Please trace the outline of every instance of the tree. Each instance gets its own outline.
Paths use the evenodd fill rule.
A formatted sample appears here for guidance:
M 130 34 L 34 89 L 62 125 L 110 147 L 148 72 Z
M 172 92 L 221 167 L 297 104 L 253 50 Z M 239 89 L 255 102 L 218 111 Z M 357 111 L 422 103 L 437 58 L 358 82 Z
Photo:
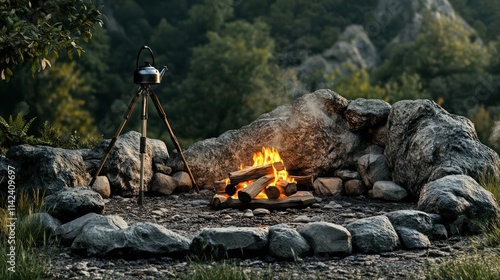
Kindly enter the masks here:
M 61 0 L 31 1 L 5 0 L 0 6 L 0 72 L 1 80 L 9 80 L 13 75 L 12 66 L 30 62 L 32 74 L 52 65 L 49 59 L 50 55 L 58 56 L 60 52 L 66 51 L 68 57 L 72 58 L 75 51 L 79 56 L 83 50 L 81 46 L 82 40 L 86 42 L 91 38 L 96 24 L 102 26 L 101 14 L 91 0 Z
M 348 65 L 343 65 L 343 69 L 344 74 L 339 70 L 335 70 L 333 73 L 325 75 L 326 85 L 329 88 L 337 92 L 348 99 L 364 98 L 371 99 L 381 99 L 389 101 L 386 91 L 382 87 L 370 84 L 370 77 L 368 73 L 365 69 L 356 69 Z
M 181 91 L 183 95 L 176 107 L 177 117 L 176 122 L 185 133 L 184 138 L 201 138 L 214 137 L 227 130 L 237 128 L 250 122 L 264 112 L 271 110 L 289 100 L 289 96 L 273 86 L 273 76 L 279 73 L 270 63 L 274 42 L 269 36 L 269 31 L 266 25 L 260 21 L 253 24 L 243 21 L 237 21 L 225 24 L 218 32 L 207 32 L 208 43 L 202 46 L 194 48 L 187 79 L 183 82 Z
M 419 34 L 414 42 L 397 45 L 392 47 L 389 57 L 376 72 L 376 78 L 382 83 L 388 83 L 399 78 L 393 73 L 405 73 L 409 75 L 418 75 L 424 89 L 428 91 L 432 99 L 436 100 L 440 99 L 444 101 L 443 106 L 454 113 L 466 115 L 471 105 L 468 99 L 476 92 L 478 76 L 483 75 L 489 59 L 488 49 L 477 39 L 477 34 L 458 19 L 451 19 L 443 17 L 437 18 L 427 14 L 423 19 Z

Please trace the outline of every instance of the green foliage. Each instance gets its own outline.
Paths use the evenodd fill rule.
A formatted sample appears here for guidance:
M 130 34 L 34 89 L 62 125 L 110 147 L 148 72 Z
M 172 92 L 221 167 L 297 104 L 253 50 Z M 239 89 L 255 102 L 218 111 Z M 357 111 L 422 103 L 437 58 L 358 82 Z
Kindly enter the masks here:
M 10 232 L 8 227 L 10 215 L 5 205 L 0 208 L 0 247 L 3 251 L 0 255 L 0 279 L 40 279 L 50 277 L 50 249 L 46 247 L 49 243 L 49 236 L 45 233 L 41 227 L 40 221 L 35 218 L 34 214 L 41 211 L 43 204 L 43 200 L 41 194 L 36 191 L 32 193 L 22 192 L 16 196 L 16 226 L 15 233 L 16 235 L 15 244 L 9 244 L 7 238 Z M 10 251 L 10 246 L 15 246 L 16 260 L 15 272 L 8 271 L 8 262 L 9 258 L 6 254 Z M 3 196 L 1 202 L 5 203 L 7 200 Z
M 0 147 L 4 151 L 1 153 L 5 154 L 6 150 L 11 147 L 22 144 L 29 144 L 34 145 L 42 143 L 37 139 L 32 136 L 28 135 L 28 131 L 31 125 L 35 118 L 28 120 L 24 120 L 24 112 L 19 112 L 14 119 L 12 114 L 7 122 L 1 115 L 0 118 Z
M 385 90 L 381 87 L 376 85 L 371 85 L 369 76 L 368 72 L 364 68 L 359 70 L 355 70 L 349 75 L 342 75 L 340 70 L 336 70 L 333 74 L 325 75 L 326 83 L 327 87 L 332 89 L 348 99 L 364 98 L 369 99 L 382 99 L 388 101 L 388 97 Z
M 489 142 L 493 122 L 488 111 L 485 106 L 482 105 L 478 108 L 473 109 L 475 110 L 470 110 L 469 113 L 468 118 L 474 123 L 476 132 L 480 141 L 483 143 L 488 144 Z
M 267 271 L 253 271 L 249 268 L 246 268 L 234 262 L 228 261 L 206 263 L 199 261 L 189 264 L 188 274 L 180 276 L 180 279 L 191 280 L 266 280 L 277 279 L 281 280 L 290 279 L 295 279 L 299 280 L 304 279 L 311 279 L 311 275 L 302 274 L 298 276 L 294 275 L 290 272 L 281 273 L 273 271 L 270 266 Z M 322 279 L 316 275 L 315 279 Z
M 428 98 L 428 93 L 422 87 L 419 76 L 416 74 L 411 75 L 404 73 L 400 76 L 382 86 L 372 84 L 370 80 L 370 74 L 364 69 L 357 69 L 344 64 L 343 72 L 351 74 L 341 74 L 341 70 L 337 70 L 330 74 L 326 74 L 324 77 L 326 81 L 326 86 L 336 91 L 348 99 L 364 98 L 369 99 L 381 99 L 391 103 L 401 100 L 408 99 Z
M 0 72 L 1 80 L 9 80 L 13 75 L 11 66 L 30 62 L 32 74 L 52 65 L 49 59 L 49 55 L 59 56 L 59 52 L 66 52 L 69 58 L 73 57 L 74 51 L 79 55 L 84 51 L 81 46 L 82 40 L 86 42 L 91 38 L 96 24 L 102 25 L 101 14 L 95 5 L 90 0 L 63 0 L 29 1 L 5 0 L 0 7 Z
M 98 142 L 102 140 L 102 137 L 91 134 L 86 134 L 82 137 L 76 130 L 72 132 L 55 126 L 50 125 L 48 121 L 45 121 L 42 126 L 39 130 L 40 135 L 39 139 L 44 143 L 46 143 L 46 145 L 68 149 L 77 149 L 92 148 L 96 146 Z
M 472 255 L 461 256 L 457 258 L 445 261 L 439 265 L 429 266 L 424 279 L 441 280 L 457 279 L 466 280 L 491 280 L 500 278 L 500 259 L 496 256 L 487 256 L 476 253 Z
M 193 56 L 191 60 L 189 75 L 182 85 L 182 90 L 185 94 L 182 98 L 181 111 L 190 111 L 194 114 L 183 114 L 182 119 L 176 120 L 189 128 L 189 137 L 199 136 L 204 138 L 216 136 L 229 129 L 237 128 L 251 121 L 261 114 L 289 100 L 287 95 L 272 88 L 273 77 L 279 69 L 274 68 L 270 62 L 274 45 L 266 25 L 260 21 L 252 24 L 242 21 L 228 23 L 218 32 L 207 32 L 209 43 L 193 49 Z

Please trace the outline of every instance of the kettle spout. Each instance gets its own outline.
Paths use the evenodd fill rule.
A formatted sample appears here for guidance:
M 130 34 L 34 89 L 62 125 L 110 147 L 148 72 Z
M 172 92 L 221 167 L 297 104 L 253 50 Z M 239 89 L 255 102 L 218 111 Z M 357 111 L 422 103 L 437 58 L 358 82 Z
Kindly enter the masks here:
M 166 71 L 168 71 L 168 70 L 167 66 L 163 66 L 162 70 L 160 72 L 160 81 L 161 81 Z

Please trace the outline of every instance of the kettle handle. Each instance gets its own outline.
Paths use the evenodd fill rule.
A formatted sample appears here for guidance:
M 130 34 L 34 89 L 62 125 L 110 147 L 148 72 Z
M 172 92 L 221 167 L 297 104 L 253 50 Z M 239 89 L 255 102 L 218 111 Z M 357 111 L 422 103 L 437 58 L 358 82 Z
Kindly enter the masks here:
M 152 65 L 154 68 L 155 62 L 153 52 L 151 48 L 145 45 L 139 50 L 139 51 L 137 55 L 136 64 L 136 69 L 140 68 L 139 67 L 138 63 L 139 59 L 139 57 L 141 53 L 144 49 L 147 49 L 149 52 L 151 56 L 152 60 Z

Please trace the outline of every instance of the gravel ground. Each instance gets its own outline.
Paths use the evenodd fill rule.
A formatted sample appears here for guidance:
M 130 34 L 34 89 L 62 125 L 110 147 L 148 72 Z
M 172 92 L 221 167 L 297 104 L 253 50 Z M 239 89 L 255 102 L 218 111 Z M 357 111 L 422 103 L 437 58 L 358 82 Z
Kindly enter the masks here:
M 184 278 L 192 272 L 193 267 L 207 269 L 224 262 L 229 262 L 241 267 L 243 271 L 250 271 L 261 274 L 263 279 L 271 272 L 275 279 L 421 279 L 426 265 L 440 262 L 470 253 L 473 249 L 468 237 L 453 237 L 443 241 L 432 241 L 432 247 L 427 250 L 398 250 L 393 252 L 377 254 L 355 254 L 345 257 L 330 257 L 326 258 L 308 257 L 292 262 L 279 261 L 269 256 L 263 256 L 259 258 L 210 261 L 194 261 L 189 258 L 175 259 L 164 257 L 128 260 L 84 257 L 75 254 L 68 248 L 61 247 L 51 261 L 51 271 L 56 279 L 173 279 Z M 204 190 L 199 193 L 188 193 L 162 197 L 146 197 L 143 209 L 138 207 L 135 198 L 113 197 L 106 203 L 105 215 L 117 214 L 130 224 L 147 221 L 157 223 L 188 238 L 193 238 L 201 229 L 232 226 L 270 226 L 281 223 L 286 223 L 297 227 L 309 220 L 318 220 L 345 225 L 357 219 L 378 215 L 397 210 L 417 208 L 414 202 L 393 203 L 359 197 L 317 197 L 319 203 L 304 209 L 291 209 L 258 215 L 257 212 L 230 209 L 214 210 L 207 204 L 214 193 Z M 482 248 L 485 254 L 500 255 L 500 248 Z

